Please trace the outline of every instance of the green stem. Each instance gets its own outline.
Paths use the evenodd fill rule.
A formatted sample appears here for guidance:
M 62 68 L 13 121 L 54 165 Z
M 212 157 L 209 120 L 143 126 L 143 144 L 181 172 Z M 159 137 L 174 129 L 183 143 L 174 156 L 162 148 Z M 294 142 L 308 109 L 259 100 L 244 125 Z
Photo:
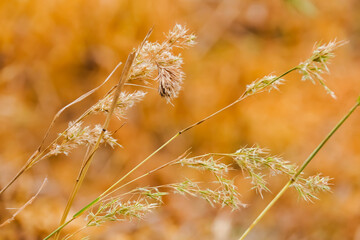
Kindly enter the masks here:
M 182 158 L 182 157 L 186 155 L 184 154 L 178 157 L 178 158 L 164 164 L 159 167 L 156 168 L 134 179 L 130 181 L 129 181 L 122 185 L 115 188 L 109 189 L 101 195 L 101 199 L 103 199 L 115 192 L 126 186 L 131 184 L 132 183 L 149 175 L 166 167 L 171 165 L 175 165 L 177 161 Z M 114 188 L 116 186 L 115 184 Z
M 288 74 L 300 68 L 298 67 L 300 66 L 295 66 L 297 67 L 292 67 L 294 68 L 290 69 L 279 76 L 273 80 L 270 84 L 271 84 L 276 81 Z
M 170 139 L 160 147 L 157 149 L 141 162 L 130 171 L 122 177 L 116 182 L 106 190 L 98 197 L 102 198 L 103 197 L 109 192 L 113 189 L 121 182 L 126 178 L 133 172 L 146 162 L 153 156 L 162 149 L 175 139 L 177 137 L 181 134 L 179 133 L 177 133 Z
M 275 203 L 283 194 L 288 188 L 291 184 L 290 180 L 281 190 L 275 197 L 266 207 L 258 216 L 253 222 L 246 230 L 243 234 L 239 239 L 239 240 L 243 240 L 253 228 L 262 218 Z
M 274 198 L 257 217 L 247 229 L 239 239 L 239 240 L 243 240 L 254 227 L 262 218 L 269 210 L 278 200 L 286 191 L 297 179 L 298 177 L 306 167 L 312 160 L 317 154 L 320 150 L 333 135 L 342 125 L 350 116 L 356 109 L 356 108 L 360 106 L 360 96 L 356 103 L 349 111 L 338 123 L 316 148 L 304 162 L 297 172 L 295 174 L 286 184 Z
M 84 212 L 99 201 L 100 199 L 100 197 L 97 198 L 83 208 L 75 214 L 74 214 L 73 218 L 76 218 L 80 216 Z
M 305 168 L 311 161 L 320 150 L 325 144 L 340 127 L 350 116 L 356 109 L 360 104 L 360 101 L 358 101 L 350 110 L 340 121 L 325 138 L 311 154 L 308 158 L 309 159 L 305 160 L 303 164 L 298 171 L 298 172 L 293 176 L 294 182 L 297 178 Z
M 69 220 L 63 224 L 53 231 L 53 232 L 43 239 L 43 240 L 47 240 L 49 239 L 59 231 L 64 228 L 64 227 L 70 223 L 77 218 L 73 218 Z

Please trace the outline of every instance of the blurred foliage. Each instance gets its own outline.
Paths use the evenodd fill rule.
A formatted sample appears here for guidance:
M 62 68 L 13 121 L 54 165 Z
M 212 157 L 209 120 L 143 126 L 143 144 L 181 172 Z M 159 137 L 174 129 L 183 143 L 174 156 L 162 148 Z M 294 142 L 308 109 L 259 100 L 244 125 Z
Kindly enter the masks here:
M 119 61 L 125 61 L 127 54 L 138 45 L 151 27 L 156 27 L 150 39 L 154 41 L 163 39 L 162 33 L 167 31 L 176 23 L 186 24 L 199 38 L 197 48 L 185 51 L 184 59 L 187 76 L 183 91 L 172 107 L 159 97 L 155 91 L 129 113 L 125 125 L 115 134 L 124 149 L 103 148 L 98 153 L 74 206 L 74 211 L 80 208 L 180 129 L 215 111 L 238 97 L 247 84 L 270 73 L 280 74 L 308 57 L 315 42 L 337 39 L 351 41 L 348 45 L 338 50 L 326 81 L 339 97 L 335 102 L 322 88 L 300 80 L 299 76 L 293 73 L 279 91 L 252 97 L 178 139 L 138 171 L 138 175 L 178 156 L 190 147 L 192 152 L 202 154 L 208 152 L 231 152 L 242 146 L 258 144 L 269 149 L 275 154 L 281 154 L 284 159 L 299 163 L 308 155 L 355 101 L 360 89 L 360 2 L 355 0 L 341 1 L 325 1 L 197 0 L 150 1 L 132 0 L 90 0 L 68 1 L 16 0 L 0 2 L 0 186 L 6 184 L 36 148 L 56 111 L 105 79 Z M 360 130 L 359 126 L 360 114 L 356 113 L 326 146 L 306 171 L 311 174 L 321 172 L 334 178 L 333 194 L 324 194 L 313 204 L 298 201 L 295 191 L 287 193 L 248 238 L 251 239 L 360 239 Z M 244 201 L 250 205 L 245 210 L 230 213 L 228 209 L 213 209 L 203 200 L 167 196 L 165 207 L 141 221 L 106 226 L 84 233 L 94 239 L 236 239 L 273 196 L 267 192 L 262 199 L 249 189 L 249 182 L 238 175 L 236 179 Z M 17 216 L 16 220 L 0 230 L 0 239 L 40 239 L 56 227 L 81 164 L 83 151 L 78 151 L 65 158 L 59 157 L 41 162 L 24 175 L 0 198 L 0 217 L 1 223 L 15 212 L 11 208 L 21 207 L 37 190 L 46 175 L 50 181 L 35 201 Z M 168 168 L 134 186 L 149 186 L 173 182 L 187 176 L 202 179 L 207 177 Z M 53 136 L 112 87 L 107 84 L 107 89 L 85 102 L 70 109 L 62 116 L 53 132 Z M 279 178 L 270 185 L 273 193 L 277 192 L 286 180 Z M 71 232 L 82 226 L 83 222 L 78 221 L 64 230 Z M 111 130 L 115 130 L 123 123 L 113 120 Z

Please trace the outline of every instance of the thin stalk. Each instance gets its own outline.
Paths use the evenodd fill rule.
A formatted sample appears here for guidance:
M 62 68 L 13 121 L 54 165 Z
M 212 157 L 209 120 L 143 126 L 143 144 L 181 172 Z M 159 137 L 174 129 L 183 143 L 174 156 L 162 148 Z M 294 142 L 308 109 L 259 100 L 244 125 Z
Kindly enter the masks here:
M 43 239 L 44 240 L 46 240 L 50 238 L 55 234 L 62 229 L 67 225 L 72 222 L 72 221 L 76 219 L 74 216 L 73 218 L 72 218 L 63 224 L 53 231 L 53 232 Z
M 2 189 L 1 188 L 0 195 L 8 189 L 27 169 L 27 166 L 29 165 L 25 164 L 17 173 Z
M 66 236 L 65 237 L 63 240 L 67 240 L 71 238 L 77 234 L 87 228 L 86 227 L 86 226 L 83 227 L 77 230 L 71 234 L 70 234 Z
M 134 182 L 147 176 L 164 168 L 172 165 L 176 165 L 179 160 L 184 156 L 186 155 L 186 152 L 177 158 L 158 167 L 136 178 L 114 189 L 106 194 L 104 194 L 93 201 L 94 202 L 90 204 L 87 206 L 92 207 L 101 200 L 105 199 L 108 196 L 126 186 L 129 185 Z M 84 212 L 86 210 L 85 208 Z M 79 212 L 77 213 L 78 215 L 79 213 Z M 77 216 L 76 214 L 74 215 Z
M 153 156 L 162 149 L 175 139 L 175 138 L 181 134 L 178 133 L 175 135 L 160 147 L 157 149 L 141 162 L 137 165 L 135 167 L 122 177 L 116 182 L 106 190 L 98 197 L 102 198 L 103 197 L 112 190 L 121 182 L 137 169 L 146 162 Z
M 303 163 L 301 167 L 299 169 L 295 174 L 286 184 L 274 198 L 257 217 L 247 229 L 239 239 L 239 240 L 243 240 L 254 227 L 262 218 L 269 210 L 278 200 L 286 191 L 297 179 L 298 177 L 317 154 L 322 148 L 326 143 L 333 135 L 342 125 L 350 116 L 356 109 L 356 108 L 360 106 L 360 96 L 356 103 L 349 111 L 337 124 L 329 133 L 317 147 L 309 156 Z
M 182 134 L 201 124 L 202 123 L 219 114 L 250 96 L 246 90 L 240 97 L 233 102 L 224 107 L 210 115 L 179 131 L 166 142 L 153 152 L 141 162 L 112 185 L 107 189 L 100 195 L 90 203 L 83 208 L 74 215 L 73 218 L 63 224 L 49 235 L 44 240 L 48 239 L 55 234 L 60 231 L 64 227 L 66 226 L 68 222 L 73 220 L 80 216 L 87 210 L 102 199 L 104 197 L 113 192 L 116 187 L 126 178 L 137 169 L 148 161 L 152 157 L 161 150 Z M 267 85 L 270 85 L 284 76 L 298 69 L 298 66 L 297 66 L 285 72 L 278 77 L 277 77 L 272 81 Z
M 0 223 L 0 228 L 13 221 L 18 214 L 25 209 L 28 205 L 32 204 L 32 203 L 39 194 L 43 188 L 46 182 L 47 182 L 47 178 L 45 178 L 42 184 L 35 195 L 26 202 L 22 207 L 18 208 L 18 209 L 12 216 L 12 217 L 8 219 L 1 224 Z
M 82 183 L 82 180 L 80 183 L 82 170 L 84 168 L 86 161 L 88 158 L 90 150 L 90 148 L 88 148 L 86 153 L 78 176 L 76 180 L 76 184 L 74 184 L 73 189 L 71 193 L 66 206 L 63 213 L 62 217 L 60 221 L 60 225 L 61 225 L 65 222 L 69 212 L 71 208 L 71 204 L 74 200 L 77 193 Z M 56 240 L 59 237 L 60 231 L 55 235 Z
M 169 166 L 177 164 L 178 161 L 187 154 L 187 150 L 186 152 L 177 158 L 158 167 L 136 178 L 114 189 L 111 190 L 113 191 L 107 191 L 107 192 L 102 194 L 101 197 L 101 199 L 103 199 L 115 192 L 128 185 L 151 174 L 164 168 Z
M 8 189 L 23 173 L 30 168 L 31 164 L 35 161 L 37 161 L 42 157 L 44 153 L 37 150 L 38 151 L 35 151 L 25 164 L 23 166 L 11 180 L 1 189 L 0 194 L 0 195 Z
M 60 226 L 64 224 L 74 200 L 82 184 L 88 170 L 94 157 L 95 153 L 99 147 L 102 139 L 104 135 L 108 128 L 112 115 L 114 111 L 123 86 L 130 73 L 131 67 L 137 53 L 132 52 L 128 57 L 122 72 L 119 82 L 115 91 L 112 103 L 107 116 L 103 125 L 102 130 L 98 138 L 96 143 L 92 149 L 87 159 L 84 163 L 80 171 L 79 176 L 75 184 L 72 192 L 68 201 L 60 222 Z M 60 237 L 61 228 L 56 234 L 55 238 L 56 240 Z

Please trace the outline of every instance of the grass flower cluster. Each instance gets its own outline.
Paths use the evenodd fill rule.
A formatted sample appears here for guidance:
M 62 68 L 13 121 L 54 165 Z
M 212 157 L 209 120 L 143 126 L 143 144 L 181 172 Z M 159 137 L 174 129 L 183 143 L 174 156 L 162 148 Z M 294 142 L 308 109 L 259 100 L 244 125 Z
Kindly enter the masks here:
M 268 75 L 258 80 L 253 82 L 250 84 L 246 86 L 246 93 L 244 93 L 248 96 L 264 91 L 266 88 L 269 93 L 272 89 L 274 89 L 278 90 L 278 86 L 284 83 L 285 80 L 274 75 Z
M 331 97 L 336 98 L 335 94 L 325 83 L 324 79 L 321 75 L 325 72 L 329 73 L 328 63 L 331 59 L 335 57 L 334 50 L 343 45 L 347 43 L 344 41 L 338 41 L 334 40 L 326 44 L 322 45 L 316 44 L 311 57 L 305 61 L 300 64 L 298 68 L 300 73 L 302 74 L 302 80 L 310 80 L 315 84 L 317 80 L 322 86 L 323 86 L 327 93 L 331 95 Z
M 137 55 L 131 72 L 129 81 L 140 80 L 148 84 L 150 79 L 157 82 L 160 96 L 166 98 L 168 102 L 177 97 L 181 88 L 185 74 L 182 70 L 183 61 L 180 54 L 176 55 L 173 52 L 174 48 L 186 48 L 194 46 L 196 37 L 192 34 L 188 34 L 188 30 L 184 27 L 178 24 L 176 24 L 174 28 L 166 35 L 166 39 L 161 43 L 145 41 L 141 47 L 137 51 Z
M 331 178 L 327 176 L 321 176 L 321 174 L 316 174 L 318 175 L 307 177 L 309 178 L 298 177 L 298 178 L 292 185 L 298 192 L 301 198 L 302 198 L 307 201 L 312 201 L 313 199 L 317 199 L 319 198 L 315 195 L 318 193 L 322 191 L 323 192 L 330 192 L 331 190 L 329 181 L 330 182 Z
M 150 203 L 144 199 L 142 199 L 131 201 L 124 201 L 121 199 L 113 199 L 109 201 L 102 201 L 96 212 L 90 212 L 85 220 L 87 221 L 86 226 L 99 226 L 106 222 L 113 221 L 117 221 L 130 220 L 134 218 L 140 219 L 144 217 L 144 215 L 150 212 L 155 208 L 160 206 L 156 203 Z
M 126 111 L 137 103 L 142 101 L 146 95 L 146 92 L 138 90 L 130 93 L 126 92 L 121 92 L 119 97 L 116 103 L 116 106 L 114 110 L 114 115 L 120 120 L 124 118 L 126 118 Z M 108 113 L 111 107 L 112 99 L 114 98 L 113 94 L 109 94 L 99 101 L 91 108 L 91 112 L 96 114 L 97 113 Z
M 102 131 L 101 125 L 96 125 L 91 129 L 90 126 L 82 127 L 83 122 L 79 122 L 74 124 L 71 122 L 68 124 L 70 125 L 69 129 L 65 131 L 62 135 L 63 139 L 60 143 L 54 143 L 50 148 L 49 152 L 46 157 L 62 154 L 69 155 L 70 151 L 77 148 L 82 145 L 88 146 L 89 147 L 94 146 Z M 109 145 L 113 148 L 116 146 L 122 147 L 117 141 L 117 140 L 112 137 L 110 132 L 107 130 L 101 140 L 101 143 L 105 143 Z
M 236 189 L 236 186 L 232 182 L 227 179 L 219 178 L 215 184 L 219 186 L 215 189 L 206 188 L 202 188 L 198 183 L 188 180 L 180 183 L 170 185 L 171 188 L 173 188 L 174 192 L 184 195 L 188 194 L 188 195 L 201 198 L 205 200 L 213 207 L 217 204 L 223 207 L 227 206 L 234 210 L 240 209 L 246 205 L 240 201 L 240 196 Z

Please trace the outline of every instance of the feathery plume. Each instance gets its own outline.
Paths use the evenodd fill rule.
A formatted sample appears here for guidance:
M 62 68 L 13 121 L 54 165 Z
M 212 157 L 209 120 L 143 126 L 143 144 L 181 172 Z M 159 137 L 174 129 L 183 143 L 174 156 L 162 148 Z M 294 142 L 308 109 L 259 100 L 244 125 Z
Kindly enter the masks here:
M 246 86 L 246 89 L 245 94 L 248 96 L 264 91 L 268 86 L 268 92 L 269 92 L 273 89 L 274 89 L 278 90 L 278 86 L 282 84 L 285 80 L 274 75 L 268 75 L 264 77 L 258 80 L 257 80 Z
M 112 199 L 108 201 L 103 201 L 95 212 L 90 212 L 86 218 L 87 226 L 98 226 L 106 222 L 113 221 L 123 221 L 128 219 L 132 220 L 134 218 L 143 219 L 144 215 L 152 211 L 153 209 L 158 207 L 160 205 L 157 203 L 150 203 L 145 199 L 141 198 L 134 201 L 130 201 L 122 202 L 121 199 L 115 198 L 117 199 Z
M 318 199 L 318 198 L 315 194 L 319 193 L 320 192 L 330 192 L 331 190 L 329 180 L 330 182 L 331 178 L 327 176 L 324 177 L 320 175 L 322 174 L 316 174 L 318 175 L 307 177 L 308 178 L 299 177 L 291 186 L 295 188 L 299 194 L 300 197 L 306 201 L 308 201 L 312 202 L 313 199 Z
M 315 45 L 314 49 L 310 58 L 303 62 L 299 64 L 298 69 L 302 76 L 302 80 L 308 80 L 308 79 L 314 83 L 317 81 L 323 86 L 327 93 L 331 95 L 331 97 L 336 98 L 335 93 L 330 89 L 329 89 L 325 83 L 325 81 L 321 75 L 325 72 L 329 73 L 328 65 L 331 59 L 335 57 L 334 50 L 343 45 L 347 43 L 346 41 L 339 41 L 333 40 L 328 43 L 323 45 L 318 45 L 320 44 Z
M 88 126 L 82 127 L 83 122 L 74 123 L 70 121 L 69 126 L 70 126 L 68 130 L 61 134 L 60 134 L 63 138 L 62 143 L 54 143 L 51 147 L 48 154 L 46 154 L 46 158 L 47 157 L 55 155 L 62 154 L 68 155 L 72 150 L 82 145 L 93 146 L 96 142 L 100 135 L 103 130 L 100 125 L 95 125 L 92 129 Z M 103 136 L 100 143 L 105 143 L 109 145 L 113 148 L 117 145 L 121 147 L 117 140 L 112 137 L 110 132 L 106 131 Z
M 182 69 L 183 60 L 180 54 L 176 55 L 173 52 L 174 48 L 185 48 L 193 46 L 195 43 L 195 35 L 191 34 L 188 34 L 188 30 L 186 27 L 176 24 L 174 28 L 166 35 L 165 41 L 161 43 L 145 41 L 144 43 L 138 51 L 134 66 L 133 66 L 129 81 L 140 80 L 147 84 L 150 79 L 158 83 L 158 91 L 161 97 L 163 97 L 169 102 L 178 96 L 185 75 Z
M 278 157 L 269 155 L 268 150 L 257 147 L 251 147 L 249 148 L 241 148 L 231 155 L 242 171 L 247 173 L 253 184 L 257 192 L 262 196 L 262 191 L 270 191 L 267 187 L 267 182 L 265 178 L 267 176 L 262 172 L 267 169 L 271 171 L 272 175 L 277 174 L 283 173 L 290 176 L 294 175 L 297 168 L 293 165 L 289 164 L 289 162 L 285 161 Z
M 210 171 L 216 174 L 217 175 L 223 175 L 228 172 L 230 167 L 227 165 L 218 161 L 210 154 L 207 154 L 210 156 L 200 156 L 188 158 L 184 158 L 180 159 L 177 163 L 182 164 L 180 165 L 205 171 Z
M 236 210 L 240 208 L 247 206 L 241 202 L 239 198 L 239 195 L 236 190 L 236 186 L 228 179 L 221 178 L 219 179 L 223 180 L 218 188 L 214 190 L 209 188 L 203 189 L 196 183 L 190 180 L 187 180 L 183 182 L 169 185 L 169 187 L 173 189 L 175 193 L 178 193 L 183 195 L 187 194 L 195 197 L 199 197 L 205 200 L 214 208 L 214 204 L 218 204 L 222 207 L 228 206 L 232 208 L 232 210 Z M 219 181 L 214 183 L 219 184 Z
M 146 93 L 142 91 L 135 91 L 131 93 L 125 92 L 121 92 L 116 104 L 116 107 L 114 111 L 114 114 L 118 119 L 125 118 L 125 113 L 128 109 L 132 107 L 138 102 L 142 101 L 145 97 Z M 106 114 L 109 110 L 111 106 L 113 99 L 113 94 L 109 94 L 102 99 L 100 100 L 92 107 L 91 112 L 94 113 L 105 112 Z

